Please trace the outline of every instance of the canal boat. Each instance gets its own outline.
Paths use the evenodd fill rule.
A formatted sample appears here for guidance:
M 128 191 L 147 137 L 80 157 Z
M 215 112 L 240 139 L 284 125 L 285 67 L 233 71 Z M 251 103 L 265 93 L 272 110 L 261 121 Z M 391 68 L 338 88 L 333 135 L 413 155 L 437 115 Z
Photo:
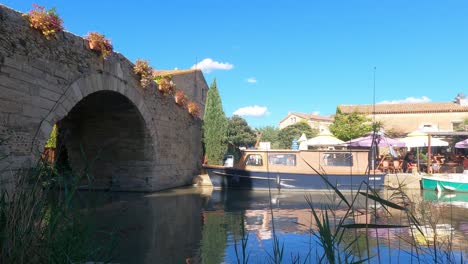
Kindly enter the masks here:
M 369 150 L 361 149 L 354 150 L 279 150 L 241 150 L 241 158 L 235 163 L 232 156 L 226 156 L 224 166 L 210 165 L 203 165 L 207 172 L 214 187 L 219 188 L 254 189 L 304 190 L 332 189 L 331 185 L 341 190 L 352 190 L 365 189 L 364 183 L 375 189 L 382 189 L 386 173 L 368 169 Z
M 438 174 L 422 176 L 421 179 L 421 185 L 423 190 L 435 190 L 441 192 L 443 191 L 448 192 L 468 192 L 468 172 L 466 169 L 464 173 L 456 173 Z

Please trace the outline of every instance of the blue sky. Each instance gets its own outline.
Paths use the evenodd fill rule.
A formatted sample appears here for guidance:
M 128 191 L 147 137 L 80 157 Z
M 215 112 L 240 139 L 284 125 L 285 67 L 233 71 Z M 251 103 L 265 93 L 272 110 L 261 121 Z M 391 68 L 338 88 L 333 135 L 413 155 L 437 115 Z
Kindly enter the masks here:
M 79 1 L 56 0 L 31 2 L 23 0 L 8 0 L 0 2 L 21 12 L 30 11 L 32 3 L 55 8 L 63 20 L 66 30 L 82 36 L 91 31 L 98 31 L 110 38 L 115 49 L 134 62 L 137 58 L 148 59 L 155 69 L 188 69 L 198 62 L 200 68 L 205 68 L 204 76 L 209 86 L 216 77 L 226 115 L 231 116 L 237 111 L 254 127 L 276 125 L 290 112 L 314 113 L 322 115 L 333 115 L 338 104 L 373 104 L 373 73 L 376 66 L 375 102 L 379 103 L 385 101 L 418 101 L 443 102 L 452 101 L 459 92 L 468 93 L 468 1 L 458 1 L 254 1 L 177 1 L 96 1 L 83 0 Z

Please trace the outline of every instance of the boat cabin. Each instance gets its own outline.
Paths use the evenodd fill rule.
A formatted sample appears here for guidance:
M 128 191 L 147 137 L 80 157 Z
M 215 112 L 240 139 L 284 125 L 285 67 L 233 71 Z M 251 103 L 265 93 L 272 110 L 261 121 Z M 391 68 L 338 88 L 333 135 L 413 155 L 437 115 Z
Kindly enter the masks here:
M 368 150 L 315 150 L 311 151 L 299 150 L 243 150 L 241 157 L 238 162 L 234 163 L 233 168 L 251 171 L 263 171 L 278 172 L 301 173 L 313 173 L 315 170 L 321 173 L 328 174 L 364 174 L 368 167 Z M 233 165 L 231 156 L 225 164 L 229 163 Z

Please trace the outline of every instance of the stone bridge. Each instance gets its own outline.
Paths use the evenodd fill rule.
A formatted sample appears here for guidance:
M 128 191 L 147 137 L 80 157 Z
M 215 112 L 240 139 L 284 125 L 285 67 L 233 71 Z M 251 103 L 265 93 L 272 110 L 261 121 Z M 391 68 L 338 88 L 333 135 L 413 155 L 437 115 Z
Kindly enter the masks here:
M 156 83 L 144 88 L 139 85 L 139 78 L 133 72 L 133 64 L 121 54 L 114 53 L 105 60 L 88 48 L 85 39 L 67 32 L 60 32 L 57 39 L 47 40 L 37 31 L 30 28 L 20 13 L 0 5 L 0 186 L 7 187 L 14 183 L 19 171 L 35 166 L 40 157 L 54 124 L 58 124 L 57 160 L 70 166 L 75 174 L 87 173 L 95 179 L 93 187 L 117 190 L 144 191 L 155 191 L 191 183 L 192 177 L 199 173 L 202 160 L 201 118 L 193 117 L 184 109 L 175 104 L 173 96 L 164 96 L 157 89 Z M 189 70 L 173 77 L 178 88 L 183 90 L 203 107 L 207 89 L 206 82 L 201 72 L 196 70 Z

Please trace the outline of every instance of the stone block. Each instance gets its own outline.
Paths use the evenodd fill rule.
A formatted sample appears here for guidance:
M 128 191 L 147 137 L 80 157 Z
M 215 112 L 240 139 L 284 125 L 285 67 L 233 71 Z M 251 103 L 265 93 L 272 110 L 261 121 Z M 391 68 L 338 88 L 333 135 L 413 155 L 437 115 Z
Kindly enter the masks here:
M 28 117 L 43 119 L 46 118 L 49 113 L 49 110 L 43 108 L 30 104 L 25 104 L 24 106 L 23 104 L 22 114 Z
M 67 96 L 63 96 L 65 97 L 61 98 L 60 103 L 63 107 L 64 109 L 67 113 L 72 110 L 72 108 L 77 104 L 73 101 L 74 102 L 70 101 L 75 99 Z
M 28 83 L 24 81 L 13 78 L 11 78 L 5 75 L 0 75 L 0 84 L 4 87 L 6 87 L 10 89 L 16 90 L 23 93 L 28 93 L 29 95 L 31 84 Z
M 62 95 L 61 93 L 54 92 L 47 89 L 41 88 L 39 90 L 39 96 L 42 96 L 40 97 L 45 98 L 52 101 L 58 101 Z
M 74 84 L 72 84 L 70 88 L 73 93 L 72 93 L 78 103 L 83 97 L 83 94 L 80 87 L 76 81 Z
M 22 70 L 24 65 L 28 62 L 27 58 L 21 56 L 17 56 L 11 57 L 6 56 L 4 57 L 3 58 L 2 65 L 17 69 L 18 70 Z
M 34 106 L 36 106 L 43 109 L 52 110 L 58 102 L 54 101 L 41 97 L 32 97 L 30 101 L 30 103 Z
M 59 67 L 55 67 L 54 72 L 54 76 L 61 78 L 65 80 L 69 80 L 70 76 L 71 75 L 69 70 L 66 68 Z
M 23 92 L 19 90 L 12 89 L 1 84 L 0 85 L 0 98 L 5 99 L 11 101 L 15 101 L 21 103 L 23 103 L 29 100 L 30 100 L 30 98 L 29 93 Z
M 23 106 L 20 102 L 16 102 L 0 98 L 1 112 L 6 113 L 21 113 L 23 110 Z

